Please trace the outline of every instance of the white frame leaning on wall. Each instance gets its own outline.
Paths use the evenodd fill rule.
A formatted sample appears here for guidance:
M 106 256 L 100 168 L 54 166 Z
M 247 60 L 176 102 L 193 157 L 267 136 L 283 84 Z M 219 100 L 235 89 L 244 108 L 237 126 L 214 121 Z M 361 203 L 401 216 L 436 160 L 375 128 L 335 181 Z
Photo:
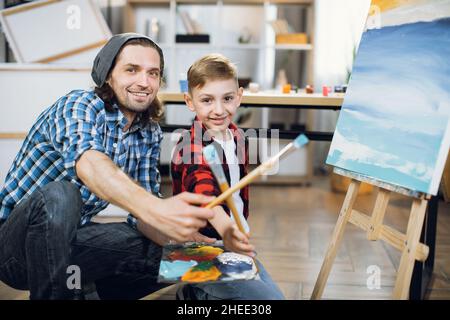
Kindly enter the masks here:
M 5 35 L 18 63 L 46 63 L 61 59 L 94 49 L 102 47 L 112 35 L 107 25 L 97 4 L 92 0 L 42 0 L 14 7 L 0 11 L 0 20 Z M 44 9 L 47 18 L 48 33 L 41 33 L 36 36 L 45 38 L 48 34 L 47 40 L 43 42 L 43 48 L 48 43 L 53 43 L 57 46 L 59 41 L 54 37 L 60 35 L 54 30 L 62 30 L 60 21 L 52 22 L 50 10 L 54 10 L 60 14 L 66 16 L 71 15 L 67 8 L 72 5 L 85 9 L 81 12 L 83 17 L 88 17 L 83 21 L 88 21 L 93 24 L 98 29 L 91 32 L 78 33 L 78 35 L 61 33 L 61 37 L 69 37 L 70 41 L 79 41 L 80 43 L 67 50 L 51 52 L 45 55 L 34 58 L 27 58 L 24 52 L 27 43 L 24 38 L 18 34 L 19 24 L 33 24 L 32 18 L 38 19 L 42 17 Z M 41 21 L 38 25 L 41 29 L 43 25 Z M 60 6 L 64 2 L 67 6 Z

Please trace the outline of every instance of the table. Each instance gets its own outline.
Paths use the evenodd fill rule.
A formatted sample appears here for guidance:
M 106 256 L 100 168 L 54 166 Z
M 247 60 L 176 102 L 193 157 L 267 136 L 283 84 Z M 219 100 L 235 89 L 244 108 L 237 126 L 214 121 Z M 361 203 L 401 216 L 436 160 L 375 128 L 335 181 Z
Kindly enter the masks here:
M 252 93 L 245 91 L 241 103 L 241 107 L 263 108 L 263 118 L 262 122 L 264 128 L 268 128 L 268 108 L 293 109 L 316 110 L 332 110 L 336 111 L 340 110 L 343 100 L 343 94 L 325 97 L 321 94 L 309 94 L 301 93 L 283 94 L 270 91 L 258 93 Z M 301 133 L 305 133 L 311 140 L 322 141 L 331 141 L 333 133 L 329 132 L 311 131 L 312 115 L 308 113 L 308 118 L 306 124 L 306 131 L 302 132 L 291 130 L 280 130 L 280 138 L 292 139 Z M 161 92 L 157 95 L 164 104 L 184 104 L 184 97 L 183 93 L 177 92 Z M 172 128 L 169 124 L 161 126 L 169 132 Z M 180 129 L 180 126 L 175 127 Z

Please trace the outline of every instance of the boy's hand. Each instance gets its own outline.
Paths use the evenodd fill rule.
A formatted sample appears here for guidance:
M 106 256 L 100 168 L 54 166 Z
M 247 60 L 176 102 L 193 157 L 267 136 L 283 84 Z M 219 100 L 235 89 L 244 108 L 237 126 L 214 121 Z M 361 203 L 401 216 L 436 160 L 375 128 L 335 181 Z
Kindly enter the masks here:
M 224 245 L 226 249 L 234 252 L 246 255 L 251 257 L 255 257 L 254 246 L 250 244 L 248 236 L 240 231 L 234 222 L 230 227 L 226 229 L 224 233 L 223 238 Z

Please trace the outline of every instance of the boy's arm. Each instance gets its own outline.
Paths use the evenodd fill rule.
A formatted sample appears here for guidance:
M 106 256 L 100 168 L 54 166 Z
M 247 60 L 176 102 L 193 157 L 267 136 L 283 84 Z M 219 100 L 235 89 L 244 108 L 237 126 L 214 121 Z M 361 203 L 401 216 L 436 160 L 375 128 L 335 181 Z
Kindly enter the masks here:
M 221 206 L 217 206 L 212 209 L 216 212 L 214 218 L 209 220 L 211 224 L 223 239 L 225 234 L 226 230 L 232 227 L 234 223 L 230 217 L 229 217 Z

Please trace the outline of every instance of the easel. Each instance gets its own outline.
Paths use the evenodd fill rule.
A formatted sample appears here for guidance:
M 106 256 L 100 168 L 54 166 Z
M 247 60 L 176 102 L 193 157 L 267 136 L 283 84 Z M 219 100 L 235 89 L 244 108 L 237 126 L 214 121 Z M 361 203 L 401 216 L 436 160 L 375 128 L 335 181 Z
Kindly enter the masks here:
M 393 293 L 393 298 L 406 300 L 409 296 L 409 289 L 415 261 L 424 261 L 428 258 L 429 247 L 419 242 L 426 210 L 428 204 L 429 196 L 421 193 L 412 191 L 385 183 L 378 182 L 364 176 L 335 167 L 334 172 L 351 178 L 352 180 L 348 189 L 329 245 L 318 277 L 312 294 L 311 299 L 320 299 L 322 295 L 333 263 L 344 234 L 346 223 L 350 222 L 367 232 L 367 239 L 373 241 L 381 239 L 395 248 L 402 252 L 401 258 Z M 400 193 L 414 198 L 413 199 L 406 235 L 390 227 L 383 224 L 383 220 L 389 200 L 391 192 Z M 377 186 L 379 189 L 371 217 L 365 214 L 353 209 L 361 182 L 369 183 Z

